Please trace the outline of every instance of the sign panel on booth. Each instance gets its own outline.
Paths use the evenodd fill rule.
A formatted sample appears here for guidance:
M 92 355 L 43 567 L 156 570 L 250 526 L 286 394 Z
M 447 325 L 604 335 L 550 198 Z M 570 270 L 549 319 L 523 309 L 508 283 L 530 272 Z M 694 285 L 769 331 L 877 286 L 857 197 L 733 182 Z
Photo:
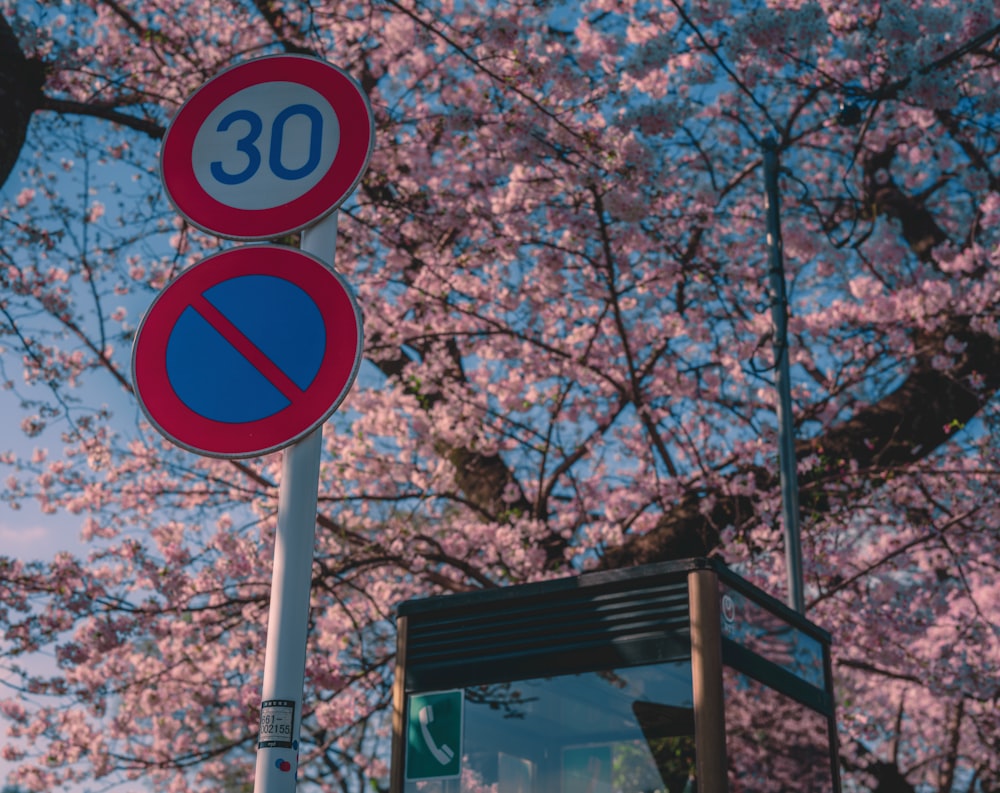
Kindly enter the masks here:
M 411 780 L 424 780 L 456 777 L 460 774 L 462 765 L 462 750 L 464 695 L 463 689 L 415 694 L 409 697 L 406 754 L 406 779 Z
M 180 109 L 166 133 L 161 153 L 161 173 L 168 196 L 182 215 L 198 228 L 227 238 L 250 240 L 272 239 L 306 227 L 333 211 L 353 190 L 367 167 L 374 141 L 374 120 L 369 100 L 357 83 L 344 72 L 325 61 L 302 55 L 279 55 L 252 60 L 225 70 L 199 88 Z
M 273 452 L 303 437 L 329 417 L 349 391 L 359 367 L 363 343 L 360 310 L 341 277 L 315 257 L 294 248 L 274 245 L 254 245 L 215 254 L 185 271 L 159 294 L 140 323 L 133 349 L 133 378 L 141 407 L 158 430 L 181 447 L 209 456 L 239 458 Z

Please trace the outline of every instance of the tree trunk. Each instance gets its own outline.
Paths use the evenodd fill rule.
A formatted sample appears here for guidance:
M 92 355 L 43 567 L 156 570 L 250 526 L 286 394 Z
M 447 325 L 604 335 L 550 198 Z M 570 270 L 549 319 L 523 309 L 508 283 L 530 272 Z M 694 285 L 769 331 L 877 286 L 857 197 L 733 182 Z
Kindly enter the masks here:
M 34 111 L 40 107 L 45 73 L 44 64 L 39 60 L 26 58 L 8 21 L 0 14 L 0 188 L 5 183 L 16 163 L 24 143 L 30 118 Z

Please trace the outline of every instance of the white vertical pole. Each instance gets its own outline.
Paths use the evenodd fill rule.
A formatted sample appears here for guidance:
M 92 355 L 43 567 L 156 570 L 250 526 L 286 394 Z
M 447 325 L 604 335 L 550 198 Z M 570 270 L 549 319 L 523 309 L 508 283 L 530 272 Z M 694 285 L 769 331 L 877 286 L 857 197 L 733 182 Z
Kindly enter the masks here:
M 255 793 L 295 793 L 302 710 L 312 568 L 318 495 L 318 484 L 322 442 L 322 426 L 284 450 L 279 494 L 278 513 L 262 690 L 261 719 L 254 786 Z M 337 212 L 303 231 L 300 248 L 332 266 L 334 260 L 337 230 Z

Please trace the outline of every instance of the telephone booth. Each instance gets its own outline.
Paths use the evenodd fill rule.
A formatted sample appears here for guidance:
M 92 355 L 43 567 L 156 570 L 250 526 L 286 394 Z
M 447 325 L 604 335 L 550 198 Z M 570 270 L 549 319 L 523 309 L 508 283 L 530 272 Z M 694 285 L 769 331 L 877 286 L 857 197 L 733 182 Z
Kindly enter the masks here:
M 398 655 L 394 687 L 391 793 L 776 793 L 788 791 L 840 793 L 828 633 L 711 559 L 691 559 L 498 589 L 405 602 L 398 610 Z

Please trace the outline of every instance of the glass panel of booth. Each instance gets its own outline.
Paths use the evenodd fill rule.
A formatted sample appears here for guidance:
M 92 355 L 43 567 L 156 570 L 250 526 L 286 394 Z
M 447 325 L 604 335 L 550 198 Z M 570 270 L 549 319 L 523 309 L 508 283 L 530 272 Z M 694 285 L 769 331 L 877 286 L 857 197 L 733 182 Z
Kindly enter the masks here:
M 824 715 L 726 665 L 723 672 L 726 742 L 729 793 L 830 793 L 836 789 L 830 748 L 829 721 Z
M 694 790 L 694 723 L 690 661 L 684 660 L 641 666 L 472 686 L 461 690 L 461 739 L 449 734 L 459 717 L 435 715 L 433 722 L 428 721 L 427 706 L 443 706 L 455 692 L 421 692 L 408 695 L 405 793 L 689 793 Z M 435 776 L 432 758 L 437 755 L 441 775 Z M 458 764 L 451 758 L 460 754 Z
M 754 600 L 735 589 L 723 583 L 721 587 L 721 628 L 722 636 L 775 664 L 809 684 L 821 689 L 825 687 L 824 647 L 822 643 Z
M 728 787 L 729 793 L 781 793 L 792 790 L 803 793 L 836 793 L 840 790 L 832 686 L 829 679 L 828 641 L 821 640 L 814 627 L 801 620 L 803 628 L 791 623 L 798 616 L 781 616 L 779 610 L 720 580 L 720 628 L 723 641 L 723 687 Z

